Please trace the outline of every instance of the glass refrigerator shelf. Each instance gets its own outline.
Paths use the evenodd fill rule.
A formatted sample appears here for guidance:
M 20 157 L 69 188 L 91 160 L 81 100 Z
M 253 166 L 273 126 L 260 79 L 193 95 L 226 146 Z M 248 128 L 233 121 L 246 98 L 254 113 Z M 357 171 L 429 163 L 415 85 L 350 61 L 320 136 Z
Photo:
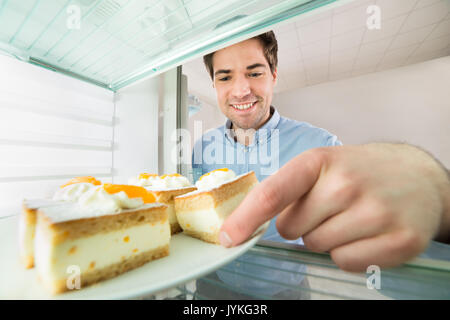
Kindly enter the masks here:
M 381 270 L 380 288 L 369 288 L 367 283 L 368 273 L 351 273 L 343 271 L 336 266 L 328 253 L 314 253 L 301 246 L 261 240 L 247 253 L 253 256 L 251 260 L 239 258 L 232 262 L 233 266 L 227 265 L 218 270 L 234 276 L 238 280 L 234 284 L 221 281 L 213 273 L 196 280 L 196 284 L 193 289 L 192 284 L 178 286 L 174 288 L 180 293 L 175 299 L 196 299 L 200 300 L 215 299 L 219 296 L 229 299 L 242 299 L 243 295 L 248 299 L 280 299 L 280 295 L 268 295 L 261 291 L 250 291 L 245 288 L 244 283 L 249 282 L 263 287 L 270 286 L 286 290 L 289 294 L 282 296 L 281 299 L 296 299 L 300 297 L 311 299 L 450 299 L 450 274 L 447 269 L 450 262 L 427 259 L 415 259 L 399 267 Z M 268 278 L 271 272 L 276 273 L 282 272 L 287 274 L 285 279 L 289 279 L 288 275 L 301 275 L 308 280 L 308 285 L 304 286 L 284 281 L 274 281 Z M 295 265 L 305 265 L 304 271 L 299 272 L 294 269 Z M 265 259 L 258 262 L 252 262 L 258 256 Z

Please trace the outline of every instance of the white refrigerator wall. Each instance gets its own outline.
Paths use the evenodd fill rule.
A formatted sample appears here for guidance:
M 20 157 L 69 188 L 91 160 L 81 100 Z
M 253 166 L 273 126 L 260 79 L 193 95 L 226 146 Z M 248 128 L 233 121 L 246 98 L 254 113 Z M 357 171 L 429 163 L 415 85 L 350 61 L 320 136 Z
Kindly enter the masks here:
M 76 176 L 92 175 L 104 182 L 126 183 L 131 176 L 143 171 L 158 172 L 158 78 L 150 79 L 121 90 L 116 97 L 114 92 L 5 56 L 0 56 L 0 217 L 19 213 L 23 198 L 34 198 L 51 197 L 61 184 Z
M 127 184 L 130 178 L 144 172 L 151 173 L 158 173 L 158 112 L 160 80 L 156 77 L 154 77 L 125 88 L 117 92 L 115 98 L 115 112 L 113 166 L 114 178 L 114 183 Z
M 437 157 L 448 169 L 450 166 L 450 56 L 404 67 L 347 79 L 317 85 L 281 93 L 274 96 L 273 105 L 277 107 L 281 115 L 301 121 L 305 121 L 336 134 L 344 144 L 358 144 L 377 141 L 405 142 L 423 147 Z

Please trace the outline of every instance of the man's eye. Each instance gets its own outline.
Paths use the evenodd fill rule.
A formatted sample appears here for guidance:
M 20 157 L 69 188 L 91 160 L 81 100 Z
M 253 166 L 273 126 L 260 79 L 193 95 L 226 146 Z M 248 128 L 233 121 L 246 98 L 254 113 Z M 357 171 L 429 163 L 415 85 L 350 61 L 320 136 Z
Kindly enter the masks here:
M 226 81 L 230 79 L 230 76 L 227 76 L 225 77 L 220 78 L 217 80 L 222 81 Z
M 250 73 L 250 75 L 248 76 L 253 77 L 258 77 L 262 75 L 262 73 L 260 72 L 256 72 L 254 73 Z

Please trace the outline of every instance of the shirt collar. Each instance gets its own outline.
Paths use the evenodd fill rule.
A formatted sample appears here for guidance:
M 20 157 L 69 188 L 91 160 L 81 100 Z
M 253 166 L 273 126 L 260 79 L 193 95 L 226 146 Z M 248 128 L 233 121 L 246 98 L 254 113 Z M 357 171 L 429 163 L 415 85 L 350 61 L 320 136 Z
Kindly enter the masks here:
M 265 140 L 269 139 L 273 130 L 278 126 L 280 119 L 280 115 L 276 109 L 271 105 L 270 110 L 271 118 L 260 128 L 256 131 L 255 136 L 254 143 L 258 143 L 264 142 L 259 139 Z M 228 118 L 225 125 L 225 135 L 228 140 L 233 143 L 237 143 L 237 141 L 234 132 L 231 128 L 232 124 Z M 264 134 L 260 133 L 264 132 Z

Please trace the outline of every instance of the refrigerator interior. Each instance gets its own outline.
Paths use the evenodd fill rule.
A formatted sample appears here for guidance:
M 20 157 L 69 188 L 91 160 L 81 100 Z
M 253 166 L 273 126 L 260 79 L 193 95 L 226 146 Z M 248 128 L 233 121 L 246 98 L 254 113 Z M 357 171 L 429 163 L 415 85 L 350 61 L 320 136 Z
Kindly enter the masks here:
M 141 172 L 169 173 L 180 172 L 189 176 L 189 165 L 182 167 L 177 142 L 181 138 L 173 134 L 176 129 L 189 129 L 191 96 L 197 96 L 203 105 L 215 103 L 205 70 L 198 59 L 203 55 L 273 28 L 280 40 L 280 57 L 287 57 L 293 31 L 339 14 L 345 15 L 339 27 L 347 32 L 354 31 L 344 22 L 352 19 L 350 12 L 364 12 L 369 4 L 379 4 L 387 14 L 387 23 L 405 14 L 405 19 L 394 34 L 385 35 L 401 38 L 401 27 L 417 21 L 409 32 L 429 28 L 430 40 L 437 50 L 420 52 L 409 60 L 411 64 L 449 56 L 450 36 L 445 30 L 450 18 L 447 0 L 421 5 L 422 1 L 402 1 L 403 7 L 389 6 L 390 1 L 303 0 L 237 1 L 157 0 L 137 1 L 115 0 L 45 1 L 34 0 L 20 1 L 1 0 L 0 5 L 0 54 L 0 80 L 0 218 L 18 214 L 23 198 L 50 197 L 63 182 L 75 176 L 89 175 L 97 177 L 103 182 L 126 183 L 130 177 Z M 368 274 L 351 274 L 338 269 L 328 254 L 313 253 L 300 246 L 261 241 L 249 251 L 249 256 L 260 257 L 253 262 L 239 258 L 221 270 L 245 281 L 284 288 L 294 295 L 320 299 L 370 299 L 450 297 L 450 264 L 430 256 L 421 257 L 401 267 L 383 272 L 383 290 L 369 289 L 367 282 Z M 215 297 L 195 291 L 199 282 L 206 283 L 218 295 L 227 293 L 233 297 L 250 296 L 263 299 L 287 298 L 252 294 L 237 286 L 227 286 L 209 275 L 167 291 L 134 298 L 209 299 Z M 331 75 L 312 74 L 295 88 L 295 77 L 285 65 L 280 67 L 280 84 L 277 93 L 339 80 Z M 299 287 L 295 282 L 272 280 L 260 275 L 268 273 L 309 278 L 309 287 Z M 329 48 L 327 60 L 303 59 L 305 70 L 323 70 L 322 63 L 328 64 L 334 56 Z M 360 60 L 382 53 L 370 43 L 382 42 L 381 38 L 368 41 L 367 55 Z M 352 77 L 382 70 L 361 67 L 347 76 Z M 313 57 L 317 55 L 312 42 L 299 44 Z M 417 12 L 425 12 L 434 19 L 425 24 Z M 385 68 L 398 68 L 393 61 L 401 60 L 403 56 L 395 56 Z M 438 244 L 433 244 L 435 253 L 445 249 Z M 398 8 L 409 9 L 398 13 Z M 418 45 L 427 41 L 425 36 Z

